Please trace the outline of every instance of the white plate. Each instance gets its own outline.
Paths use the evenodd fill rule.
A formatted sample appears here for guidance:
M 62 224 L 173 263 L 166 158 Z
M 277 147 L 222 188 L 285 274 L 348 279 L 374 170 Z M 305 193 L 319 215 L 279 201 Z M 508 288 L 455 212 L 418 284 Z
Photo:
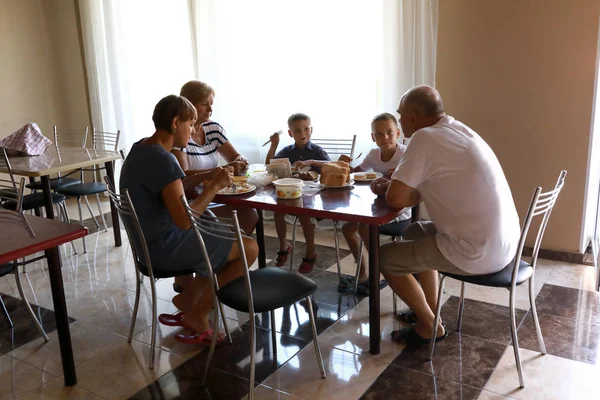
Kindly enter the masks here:
M 375 173 L 376 177 L 374 178 L 369 178 L 359 179 L 355 176 L 365 175 L 368 173 L 364 172 L 357 172 L 351 174 L 351 178 L 357 181 L 358 182 L 368 182 L 373 181 L 373 180 L 384 176 L 383 175 L 382 173 L 374 172 Z M 372 173 L 374 173 L 373 172 L 369 172 Z
M 348 183 L 342 186 L 337 186 L 325 185 L 325 188 L 333 188 L 331 189 L 338 188 L 346 188 L 352 186 L 355 182 L 352 178 Z
M 236 190 L 235 192 L 231 192 L 231 187 L 228 187 L 220 189 L 217 193 L 219 195 L 240 195 L 249 193 L 255 190 L 256 190 L 256 186 L 250 184 L 244 183 L 246 184 L 237 184 L 236 186 Z

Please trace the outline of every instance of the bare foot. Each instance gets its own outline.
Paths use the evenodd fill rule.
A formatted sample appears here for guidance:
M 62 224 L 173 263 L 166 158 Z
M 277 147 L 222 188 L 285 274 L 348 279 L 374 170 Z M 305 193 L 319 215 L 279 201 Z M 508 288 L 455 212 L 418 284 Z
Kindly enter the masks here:
M 208 315 L 197 317 L 192 314 L 184 314 L 182 318 L 182 325 L 187 329 L 195 333 L 202 333 L 210 329 L 211 329 L 209 321 Z
M 431 327 L 428 327 L 421 323 L 418 322 L 413 325 L 413 327 L 417 334 L 423 338 L 428 339 L 430 339 L 432 335 L 431 334 Z M 437 333 L 436 337 L 440 337 L 444 335 L 445 334 L 444 327 L 440 324 L 438 324 Z

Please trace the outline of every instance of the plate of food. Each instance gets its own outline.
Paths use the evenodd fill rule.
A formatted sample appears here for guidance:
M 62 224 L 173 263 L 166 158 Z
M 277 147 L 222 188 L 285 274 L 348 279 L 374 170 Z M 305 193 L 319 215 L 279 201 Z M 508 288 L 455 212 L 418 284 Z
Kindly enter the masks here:
M 217 193 L 219 195 L 239 195 L 249 193 L 256 190 L 256 186 L 253 185 L 246 182 L 236 183 L 234 181 L 234 185 L 220 189 Z
M 355 180 L 351 180 L 342 185 L 330 184 L 325 184 L 325 188 L 333 188 L 331 189 L 339 188 L 344 188 L 351 187 L 355 182 Z
M 325 164 L 322 168 L 321 173 L 320 179 L 320 183 L 324 185 L 328 188 L 341 188 L 348 187 L 354 184 L 354 180 L 350 179 L 350 168 L 347 162 L 340 161 Z
M 383 174 L 378 172 L 357 172 L 352 174 L 351 173 L 351 178 L 358 182 L 369 182 L 381 177 L 383 177 Z

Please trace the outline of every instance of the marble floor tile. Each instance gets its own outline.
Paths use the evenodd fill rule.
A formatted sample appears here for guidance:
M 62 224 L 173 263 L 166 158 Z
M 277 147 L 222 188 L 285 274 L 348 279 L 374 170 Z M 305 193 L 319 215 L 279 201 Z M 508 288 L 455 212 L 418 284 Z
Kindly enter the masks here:
M 321 379 L 313 346 L 307 346 L 272 375 L 263 383 L 265 385 L 295 396 L 307 399 L 352 399 L 360 397 L 373 382 L 389 364 L 379 358 L 364 356 L 325 346 L 320 346 L 327 375 L 326 379 Z
M 160 349 L 156 349 L 155 358 L 155 365 L 153 369 L 149 369 L 150 346 L 136 341 L 129 344 L 125 341 L 124 343 L 114 347 L 109 350 L 98 355 L 77 367 L 78 387 L 107 399 L 121 399 L 129 397 L 160 377 L 181 364 L 184 358 Z
M 514 399 L 514 398 L 495 393 L 484 390 L 482 390 L 477 400 L 507 400 Z
M 567 400 L 592 399 L 597 397 L 598 389 L 597 381 L 600 370 L 595 366 L 550 355 L 541 355 L 537 352 L 524 349 L 521 349 L 521 357 L 523 365 L 525 387 L 520 389 L 513 349 L 510 345 L 505 351 L 495 370 L 485 386 L 485 390 L 518 399 L 527 400 Z
M 452 381 L 476 388 L 482 388 L 494 370 L 507 345 L 488 341 L 469 336 L 462 336 L 452 331 L 445 340 L 436 343 L 434 354 L 432 362 L 427 361 L 428 355 L 428 346 L 424 345 L 417 348 L 405 348 L 402 352 L 392 363 L 393 364 L 432 375 L 436 377 Z
M 21 308 L 16 311 L 9 313 L 14 325 L 11 329 L 4 316 L 0 316 L 0 352 L 7 353 L 11 351 L 38 339 L 43 341 L 42 337 L 30 315 L 25 308 Z M 56 324 L 54 312 L 36 305 L 31 305 L 34 313 L 47 334 L 56 331 Z
M 362 295 L 356 295 L 352 293 L 347 294 L 338 292 L 339 279 L 337 273 L 326 271 L 311 279 L 318 285 L 314 298 L 318 301 L 324 302 L 332 304 L 341 305 L 352 308 L 356 306 L 366 296 Z
M 512 341 L 509 308 L 504 306 L 468 299 L 465 299 L 461 330 L 462 336 L 470 336 L 507 345 Z M 441 314 L 442 320 L 449 331 L 456 331 L 457 325 L 459 298 L 452 295 L 443 306 Z M 516 324 L 518 328 L 525 316 L 526 312 L 522 310 L 516 309 Z
M 98 355 L 126 342 L 126 338 L 93 326 L 81 321 L 74 321 L 70 326 L 71 341 L 73 349 L 75 364 L 77 366 Z M 59 344 L 57 332 L 55 331 L 48 334 L 50 341 L 45 343 L 41 337 L 30 342 L 8 353 L 12 357 L 53 375 L 59 377 L 63 375 Z
M 546 284 L 540 292 L 536 300 L 538 314 L 547 314 L 576 320 L 579 323 L 600 324 L 600 293 L 591 291 L 574 289 L 560 286 Z
M 76 386 L 68 387 L 64 386 L 64 380 L 61 378 L 55 378 L 47 375 L 43 384 L 39 387 L 27 393 L 18 399 L 29 400 L 102 400 L 102 398 L 96 395 L 82 389 Z
M 129 400 L 169 400 L 174 399 L 183 400 L 187 399 L 194 400 L 211 400 L 215 399 L 232 400 L 239 400 L 248 393 L 249 387 L 248 381 L 234 375 L 229 374 L 216 368 L 211 368 L 208 376 L 207 384 L 204 388 L 201 383 L 205 366 L 194 360 L 189 360 L 178 368 L 167 373 L 149 385 L 143 388 L 132 396 Z
M 539 314 L 540 324 L 547 352 L 552 355 L 572 360 L 586 363 L 594 365 L 600 365 L 600 325 L 586 323 L 546 314 Z M 535 327 L 531 313 L 529 312 L 522 325 L 518 328 L 519 342 L 520 347 L 539 352 L 539 346 Z
M 257 327 L 256 332 L 255 379 L 257 384 L 262 382 L 297 353 L 308 345 L 308 342 L 290 336 L 278 334 L 276 336 L 276 349 L 274 349 L 271 338 L 271 331 Z M 250 329 L 249 325 L 245 324 L 231 334 L 233 343 L 229 344 L 224 343 L 216 348 L 212 367 L 248 380 L 250 375 Z M 208 353 L 206 350 L 191 359 L 197 361 L 204 366 Z
M 353 309 L 346 314 L 336 323 L 319 336 L 319 343 L 324 346 L 332 347 L 361 355 L 372 356 L 369 351 L 370 345 L 369 326 L 369 313 Z M 391 315 L 386 315 L 381 317 L 381 353 L 375 357 L 380 358 L 388 362 L 392 362 L 405 346 L 396 342 L 391 339 L 391 331 L 399 329 L 408 325 L 403 324 Z
M 556 263 L 554 266 L 545 283 L 559 286 L 563 286 L 578 289 L 591 291 L 595 291 L 596 272 L 594 267 L 576 264 L 560 263 Z
M 359 399 L 364 400 L 393 399 L 436 400 L 453 400 L 457 399 L 466 400 L 476 400 L 480 394 L 481 390 L 464 385 L 448 380 L 437 378 L 431 375 L 394 365 L 390 365 L 383 372 L 364 395 Z
M 42 371 L 7 355 L 0 355 L 0 399 L 3 400 L 18 398 L 33 390 L 42 386 L 48 379 L 48 375 Z

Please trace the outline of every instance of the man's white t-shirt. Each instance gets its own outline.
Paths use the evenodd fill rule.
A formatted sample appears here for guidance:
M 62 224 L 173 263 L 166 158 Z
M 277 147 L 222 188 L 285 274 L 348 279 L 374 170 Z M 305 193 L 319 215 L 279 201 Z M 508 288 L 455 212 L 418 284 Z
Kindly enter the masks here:
M 378 172 L 386 175 L 390 169 L 395 169 L 398 165 L 402 156 L 405 151 L 407 146 L 403 144 L 397 144 L 395 153 L 390 160 L 384 162 L 381 158 L 382 154 L 380 147 L 370 150 L 370 151 L 358 167 L 363 171 L 368 171 L 372 169 L 374 172 Z M 403 209 L 399 217 L 398 217 L 389 223 L 407 220 L 411 219 L 411 208 L 408 207 Z
M 485 274 L 498 271 L 505 267 L 515 256 L 520 235 L 519 219 L 509 187 L 500 164 L 492 150 L 478 134 L 462 123 L 449 116 L 445 116 L 435 125 L 421 129 L 414 133 L 392 178 L 418 189 L 437 230 L 436 243 L 442 255 L 460 269 L 473 274 Z

